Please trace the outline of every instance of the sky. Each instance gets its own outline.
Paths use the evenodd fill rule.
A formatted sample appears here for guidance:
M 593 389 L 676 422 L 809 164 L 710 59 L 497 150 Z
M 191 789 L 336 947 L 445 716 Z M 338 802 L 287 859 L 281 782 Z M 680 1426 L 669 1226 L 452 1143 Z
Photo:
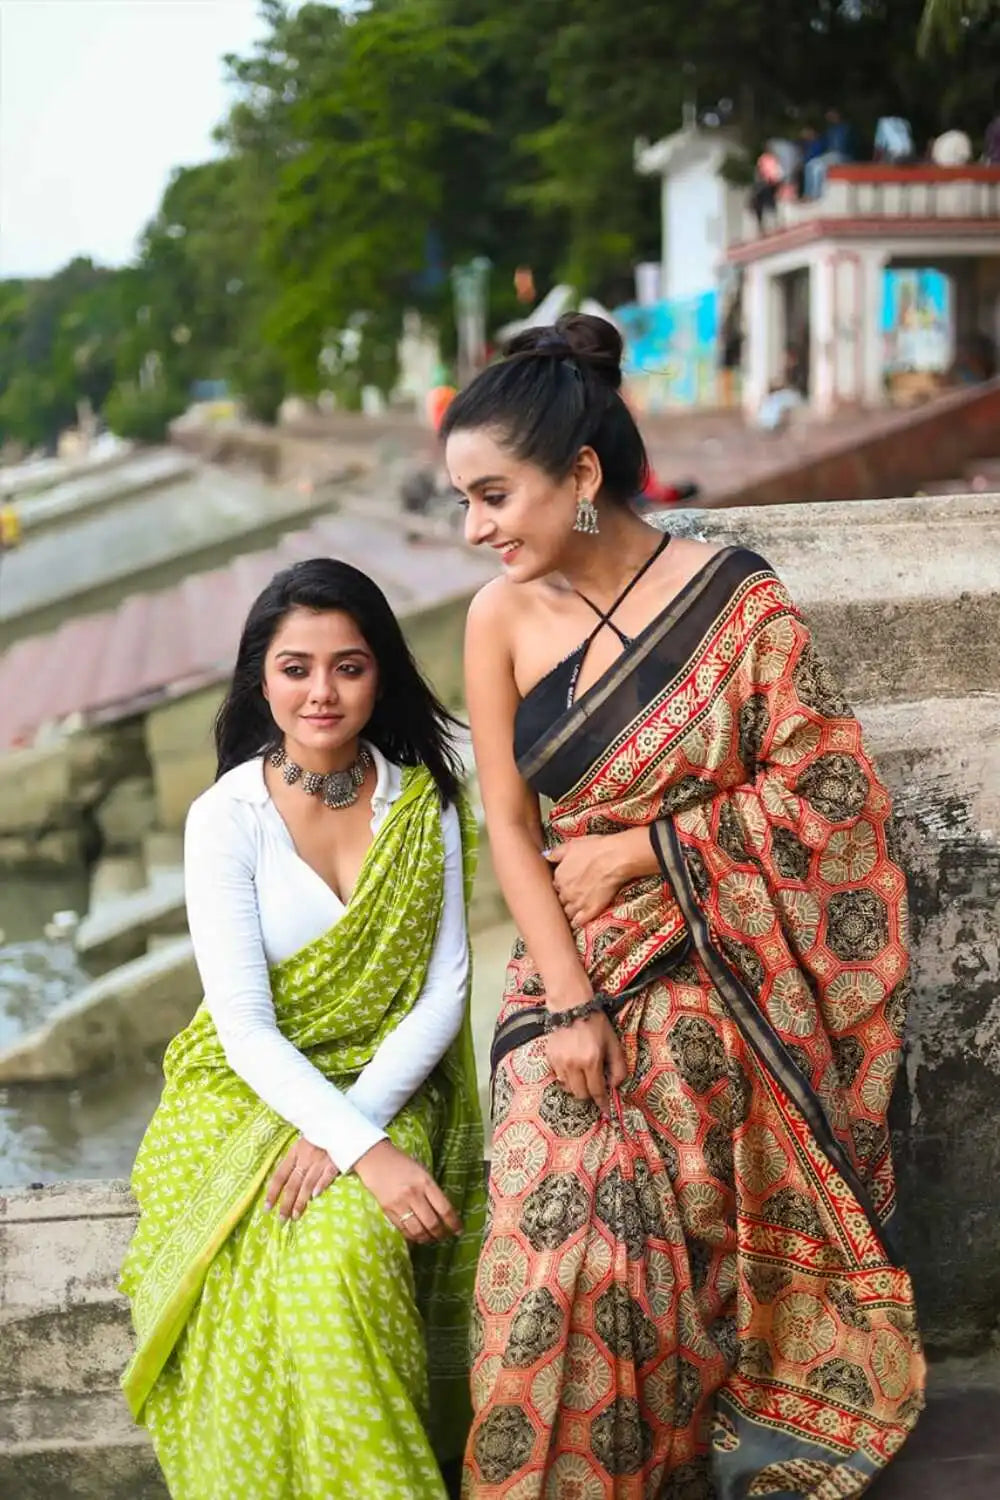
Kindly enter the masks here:
M 230 102 L 222 61 L 224 53 L 248 54 L 261 31 L 256 0 L 0 0 L 0 276 L 51 274 L 78 254 L 106 265 L 122 265 L 132 257 L 137 236 L 155 212 L 172 168 L 201 162 L 216 152 L 210 135 Z

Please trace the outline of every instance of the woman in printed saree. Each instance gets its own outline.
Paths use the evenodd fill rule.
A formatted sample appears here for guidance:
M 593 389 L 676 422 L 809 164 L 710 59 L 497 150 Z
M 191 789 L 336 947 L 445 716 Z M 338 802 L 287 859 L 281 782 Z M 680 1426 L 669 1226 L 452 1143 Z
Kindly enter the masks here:
M 445 419 L 448 470 L 467 505 L 467 540 L 498 549 L 505 572 L 474 599 L 467 630 L 467 694 L 493 861 L 519 931 L 493 1047 L 494 1138 L 487 1234 L 478 1272 L 472 1379 L 474 1418 L 463 1475 L 467 1500 L 829 1500 L 860 1495 L 899 1449 L 922 1407 L 923 1365 L 909 1280 L 898 1259 L 886 1111 L 899 1057 L 907 981 L 905 881 L 891 854 L 888 799 L 865 752 L 858 724 L 816 653 L 803 620 L 768 564 L 750 551 L 658 535 L 629 509 L 645 471 L 642 441 L 618 393 L 620 341 L 610 324 L 577 315 L 524 335 L 456 400 Z
M 386 599 L 370 579 L 345 563 L 319 558 L 280 572 L 254 603 L 244 628 L 231 689 L 217 719 L 218 779 L 191 807 L 184 836 L 188 923 L 206 998 L 165 1056 L 165 1091 L 139 1151 L 132 1180 L 141 1216 L 121 1274 L 138 1340 L 122 1382 L 134 1416 L 148 1428 L 174 1500 L 445 1500 L 444 1465 L 457 1469 L 468 1429 L 468 1323 L 483 1214 L 482 1136 L 468 1018 L 469 967 L 466 916 L 473 850 L 447 714 L 421 678 Z

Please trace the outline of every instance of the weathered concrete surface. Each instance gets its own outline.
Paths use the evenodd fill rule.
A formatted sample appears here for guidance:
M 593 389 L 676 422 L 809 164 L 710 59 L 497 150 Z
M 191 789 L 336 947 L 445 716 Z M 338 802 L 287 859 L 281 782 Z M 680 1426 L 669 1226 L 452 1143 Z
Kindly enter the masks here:
M 137 453 L 115 455 L 106 464 L 75 469 L 40 493 L 22 500 L 18 508 L 23 535 L 32 538 L 45 531 L 119 504 L 125 498 L 148 492 L 166 484 L 181 482 L 193 476 L 197 465 L 189 458 L 168 448 Z
M 0 1394 L 0 1494 L 13 1500 L 57 1500 L 76 1495 L 101 1500 L 159 1500 L 167 1495 L 145 1434 L 133 1426 L 117 1382 L 132 1345 L 127 1309 L 117 1290 L 117 1272 L 135 1221 L 135 1210 L 125 1183 L 79 1184 L 0 1198 Z
M 110 444 L 103 439 L 97 448 L 74 458 L 56 457 L 32 461 L 10 467 L 0 467 L 0 496 L 19 504 L 54 488 L 88 476 L 106 473 L 126 463 L 134 456 L 135 448 L 133 443 L 117 440 Z
M 910 880 L 914 988 L 905 1071 L 893 1110 L 905 1238 L 930 1349 L 975 1354 L 1000 1334 L 1000 693 L 962 700 L 939 699 L 869 708 L 862 716 L 880 767 L 894 794 L 904 864 Z
M 26 539 L 24 545 L 5 560 L 3 593 L 0 597 L 0 646 L 56 627 L 70 617 L 111 608 L 128 595 L 160 587 L 231 560 L 237 554 L 266 547 L 292 528 L 332 505 L 331 492 L 272 486 L 218 469 L 186 468 L 182 475 L 151 490 L 123 496 L 119 502 Z
M 88 985 L 76 998 L 59 1008 L 47 1023 L 0 1051 L 0 1084 L 74 1079 L 84 1074 L 122 1066 L 162 1050 L 171 1037 L 188 1023 L 202 995 L 190 939 L 183 936 L 166 940 L 144 956 L 115 969 Z
M 813 456 L 799 456 L 785 466 L 755 479 L 732 482 L 721 492 L 714 492 L 707 503 L 720 506 L 757 506 L 809 501 L 851 501 L 866 497 L 891 496 L 916 491 L 927 480 L 944 479 L 961 472 L 971 459 L 994 456 L 1000 446 L 1000 378 L 985 384 L 949 393 L 914 410 L 887 415 L 868 433 L 853 433 L 840 443 L 822 444 Z
M 100 837 L 94 818 L 95 811 L 120 782 L 132 777 L 148 777 L 149 769 L 141 720 L 115 725 L 113 730 L 96 730 L 71 734 L 49 746 L 10 752 L 0 756 L 0 871 L 48 870 L 60 871 L 84 861 Z
M 175 868 L 172 872 L 162 871 L 153 884 L 102 902 L 82 921 L 75 937 L 77 951 L 88 965 L 104 968 L 124 964 L 142 956 L 151 938 L 173 937 L 186 932 L 183 870 Z
M 711 511 L 687 511 L 657 516 L 658 525 L 691 528 L 714 540 L 735 541 L 757 550 L 775 567 L 806 614 L 824 654 L 853 701 L 874 702 L 995 691 L 1000 685 L 996 648 L 1000 637 L 1000 496 L 915 498 L 818 507 L 808 504 Z

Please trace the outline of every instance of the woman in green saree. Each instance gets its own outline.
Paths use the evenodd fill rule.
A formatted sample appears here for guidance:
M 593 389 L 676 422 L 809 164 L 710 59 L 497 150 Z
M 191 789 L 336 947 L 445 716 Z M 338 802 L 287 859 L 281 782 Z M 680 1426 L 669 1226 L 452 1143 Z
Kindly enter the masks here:
M 217 719 L 218 777 L 190 810 L 184 839 L 188 920 L 206 999 L 165 1056 L 165 1091 L 139 1151 L 132 1179 L 141 1215 L 121 1273 L 138 1341 L 122 1383 L 135 1418 L 148 1428 L 174 1500 L 337 1500 L 354 1495 L 392 1500 L 445 1500 L 443 1470 L 460 1455 L 468 1425 L 467 1328 L 482 1219 L 482 1142 L 468 1014 L 467 910 L 474 832 L 459 786 L 448 715 L 422 680 L 387 601 L 370 579 L 344 563 L 318 558 L 278 574 L 249 611 L 231 688 Z

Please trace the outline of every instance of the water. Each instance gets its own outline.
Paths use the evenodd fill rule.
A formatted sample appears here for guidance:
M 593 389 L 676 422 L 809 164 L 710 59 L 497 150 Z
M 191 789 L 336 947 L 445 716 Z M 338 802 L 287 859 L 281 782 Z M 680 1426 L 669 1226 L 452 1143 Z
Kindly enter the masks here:
M 128 1175 L 138 1142 L 158 1099 L 162 1081 L 158 1067 L 145 1063 L 123 1073 L 64 1083 L 0 1086 L 0 1189 L 69 1178 L 102 1178 Z M 46 940 L 41 933 L 55 910 L 84 910 L 85 894 L 82 878 L 40 883 L 6 880 L 0 893 L 0 924 L 9 940 L 0 947 L 0 1048 L 43 1023 L 59 1005 L 73 997 L 89 981 L 71 942 Z
M 44 1023 L 56 1008 L 86 984 L 89 977 L 80 964 L 71 942 L 37 939 L 0 946 L 0 1047 L 5 1047 Z
M 163 1082 L 159 1068 L 147 1063 L 126 1074 L 99 1076 L 65 1085 L 22 1085 L 0 1089 L 0 1189 L 70 1179 L 127 1177 L 143 1132 L 156 1105 Z

